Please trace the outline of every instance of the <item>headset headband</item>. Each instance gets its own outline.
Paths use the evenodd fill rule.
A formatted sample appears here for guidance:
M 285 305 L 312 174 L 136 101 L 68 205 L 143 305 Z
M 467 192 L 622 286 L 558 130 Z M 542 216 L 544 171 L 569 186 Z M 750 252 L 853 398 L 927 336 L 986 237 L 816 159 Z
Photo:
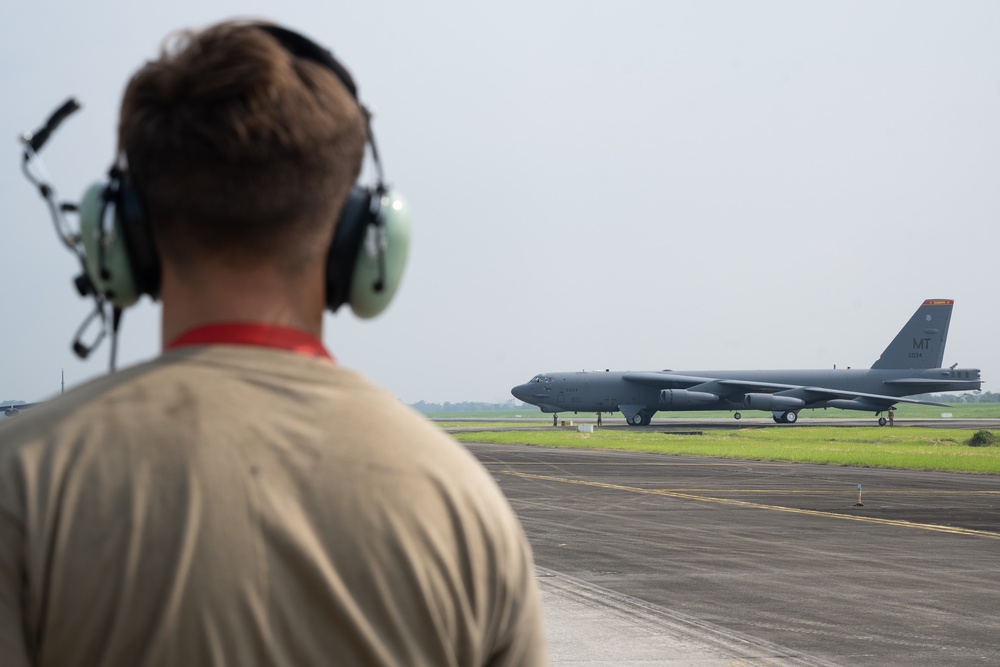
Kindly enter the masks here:
M 356 84 L 348 71 L 333 55 L 331 51 L 320 46 L 311 40 L 296 32 L 271 24 L 252 24 L 256 27 L 272 36 L 292 55 L 314 61 L 324 66 L 334 73 L 356 101 L 358 100 Z

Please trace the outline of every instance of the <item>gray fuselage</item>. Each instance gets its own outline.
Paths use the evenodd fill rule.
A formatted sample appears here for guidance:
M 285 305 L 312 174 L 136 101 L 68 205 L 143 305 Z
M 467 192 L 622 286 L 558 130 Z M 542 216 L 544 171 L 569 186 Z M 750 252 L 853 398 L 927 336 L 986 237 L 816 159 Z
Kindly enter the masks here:
M 863 369 L 622 372 L 618 371 L 566 372 L 546 373 L 512 389 L 512 394 L 520 400 L 537 406 L 544 412 L 617 412 L 622 405 L 642 405 L 648 410 L 747 410 L 746 395 L 754 393 L 752 383 L 761 383 L 763 391 L 774 392 L 773 385 L 790 385 L 782 394 L 797 394 L 804 402 L 803 408 L 827 407 L 830 400 L 837 400 L 827 395 L 809 400 L 809 387 L 845 391 L 844 399 L 859 394 L 903 397 L 912 394 L 978 389 L 981 385 L 978 369 Z M 739 385 L 728 387 L 715 385 L 710 394 L 696 389 L 703 384 L 695 380 L 741 381 Z M 878 407 L 873 403 L 859 403 L 857 409 L 869 410 Z M 663 390 L 681 390 L 665 396 Z M 802 388 L 797 393 L 792 387 Z M 685 392 L 698 396 L 685 396 Z
M 539 407 L 544 412 L 602 412 L 621 411 L 631 425 L 648 425 L 656 411 L 734 410 L 737 420 L 741 409 L 771 411 L 776 422 L 795 423 L 799 410 L 828 407 L 881 413 L 900 403 L 946 404 L 903 397 L 919 394 L 981 389 L 979 369 L 941 367 L 954 301 L 949 299 L 927 299 L 918 308 L 870 369 L 705 371 L 579 372 L 545 373 L 511 389 L 516 398 Z

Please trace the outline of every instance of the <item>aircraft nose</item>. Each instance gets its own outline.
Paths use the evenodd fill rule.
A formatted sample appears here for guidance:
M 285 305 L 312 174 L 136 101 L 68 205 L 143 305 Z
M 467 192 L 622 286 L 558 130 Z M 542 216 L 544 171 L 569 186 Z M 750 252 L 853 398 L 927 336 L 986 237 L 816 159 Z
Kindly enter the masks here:
M 512 388 L 511 392 L 514 397 L 522 401 L 522 402 L 526 402 L 526 398 L 528 397 L 528 388 L 527 384 L 522 384 L 516 386 Z
M 523 402 L 535 405 L 538 405 L 538 401 L 546 399 L 549 395 L 548 387 L 535 382 L 529 382 L 511 388 L 511 394 Z

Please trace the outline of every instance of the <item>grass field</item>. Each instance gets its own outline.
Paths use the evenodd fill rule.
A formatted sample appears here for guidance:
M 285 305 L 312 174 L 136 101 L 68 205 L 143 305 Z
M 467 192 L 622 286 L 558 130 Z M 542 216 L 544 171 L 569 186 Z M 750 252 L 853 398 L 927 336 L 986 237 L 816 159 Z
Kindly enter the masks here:
M 439 428 L 446 429 L 467 428 L 472 429 L 499 429 L 522 428 L 535 428 L 540 427 L 538 423 L 531 421 L 506 420 L 502 421 L 477 421 L 473 422 L 465 421 L 457 421 L 435 420 L 435 423 Z
M 965 444 L 974 432 L 960 429 L 932 429 L 900 426 L 892 429 L 881 427 L 804 427 L 790 428 L 751 428 L 735 430 L 709 430 L 700 435 L 668 434 L 651 429 L 642 431 L 624 430 L 599 430 L 590 435 L 567 429 L 555 429 L 543 431 L 501 431 L 452 434 L 457 440 L 490 443 L 620 450 L 650 453 L 758 460 L 773 460 L 818 463 L 848 466 L 952 471 L 1000 474 L 1000 447 L 971 447 Z

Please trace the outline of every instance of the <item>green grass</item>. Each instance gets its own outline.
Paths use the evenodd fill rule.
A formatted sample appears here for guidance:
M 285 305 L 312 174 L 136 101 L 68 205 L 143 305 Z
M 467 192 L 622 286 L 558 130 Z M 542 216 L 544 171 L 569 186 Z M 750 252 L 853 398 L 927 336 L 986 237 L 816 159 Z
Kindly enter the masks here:
M 600 430 L 590 435 L 568 430 L 455 433 L 453 437 L 463 441 L 612 450 L 753 460 L 771 460 L 820 463 L 846 466 L 951 471 L 1000 474 L 1000 447 L 971 447 L 965 444 L 973 432 L 961 429 L 932 429 L 900 426 L 892 429 L 881 427 L 800 427 L 794 427 L 704 431 L 702 435 L 677 435 L 648 430 Z

